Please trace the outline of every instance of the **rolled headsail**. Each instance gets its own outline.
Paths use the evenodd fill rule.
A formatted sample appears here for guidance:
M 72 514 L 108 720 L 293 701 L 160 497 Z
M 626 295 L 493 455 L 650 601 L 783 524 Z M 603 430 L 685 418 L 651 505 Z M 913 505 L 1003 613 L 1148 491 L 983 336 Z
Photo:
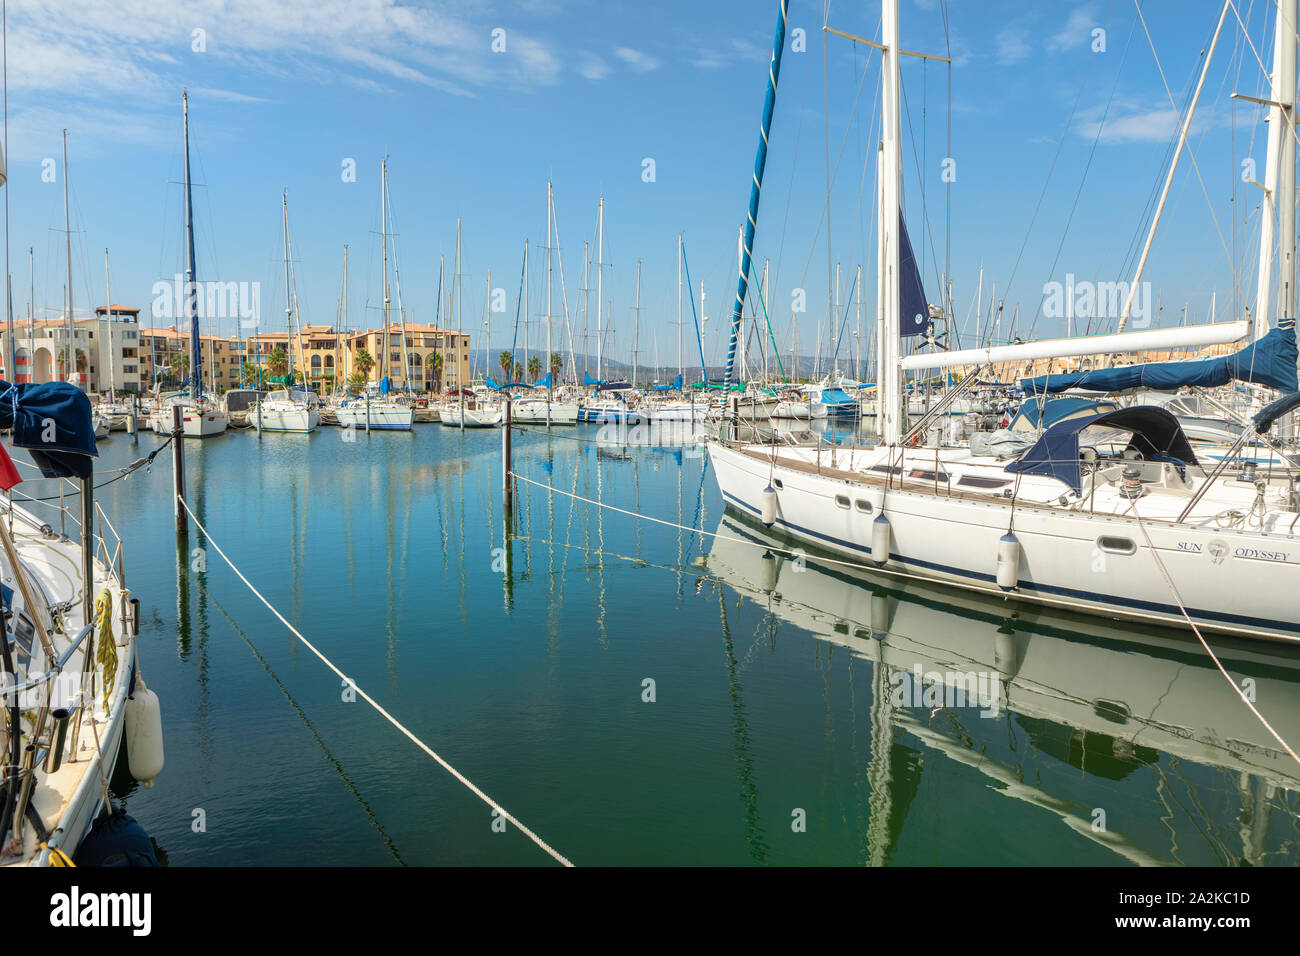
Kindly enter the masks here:
M 779 0 L 779 13 L 769 70 L 769 81 L 767 86 L 759 142 L 755 162 L 747 219 L 745 226 L 737 292 L 733 308 L 724 382 L 731 385 L 733 378 L 737 342 L 751 265 L 752 251 L 761 194 L 761 187 L 767 155 L 768 139 L 775 100 L 786 31 L 788 0 Z

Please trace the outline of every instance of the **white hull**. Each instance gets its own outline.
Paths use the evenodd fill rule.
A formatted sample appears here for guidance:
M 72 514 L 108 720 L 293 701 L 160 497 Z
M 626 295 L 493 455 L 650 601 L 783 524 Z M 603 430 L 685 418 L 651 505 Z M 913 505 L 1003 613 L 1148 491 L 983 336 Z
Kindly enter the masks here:
M 550 402 L 531 400 L 513 400 L 511 407 L 512 422 L 522 423 L 547 424 L 549 411 L 549 424 L 554 425 L 572 425 L 578 422 L 579 408 L 578 403 L 562 402 Z
M 827 415 L 827 409 L 824 403 L 816 402 L 781 401 L 773 410 L 770 417 L 775 420 L 785 420 L 806 421 L 826 419 Z
M 652 405 L 641 409 L 642 413 L 650 422 L 678 422 L 687 423 L 704 421 L 708 412 L 708 403 L 675 402 L 656 406 Z
M 368 427 L 373 430 L 410 430 L 413 426 L 415 418 L 415 411 L 413 407 L 386 403 L 372 403 L 368 408 L 362 404 L 337 407 L 334 411 L 339 425 L 363 430 Z
M 286 405 L 276 405 L 263 406 L 260 413 L 256 407 L 249 412 L 249 423 L 265 432 L 280 432 L 307 433 L 315 430 L 319 424 L 319 411 L 315 408 L 297 404 Z
M 463 410 L 463 428 L 490 428 L 500 426 L 504 415 L 500 408 L 477 409 L 466 407 L 462 410 L 460 404 L 453 404 L 440 408 L 440 424 L 449 427 L 461 428 Z
M 775 526 L 847 556 L 852 562 L 1011 598 L 1053 604 L 1107 617 L 1152 620 L 1183 627 L 1187 625 L 1134 517 L 1093 515 L 1084 511 L 1038 505 L 1021 497 L 1016 504 L 992 494 L 945 494 L 943 481 L 936 492 L 929 477 L 886 485 L 860 470 L 885 457 L 884 450 L 840 450 L 838 459 L 823 454 L 820 470 L 772 463 L 771 446 L 731 446 L 712 440 L 708 446 L 717 481 L 727 504 L 751 515 L 760 515 L 763 489 L 779 481 Z M 1193 621 L 1201 627 L 1251 636 L 1300 641 L 1300 618 L 1292 595 L 1300 575 L 1300 538 L 1286 532 L 1292 514 L 1274 523 L 1272 533 L 1218 528 L 1212 516 L 1181 524 L 1148 516 L 1143 522 Z M 1021 548 L 1016 588 L 1004 594 L 996 580 L 998 544 L 1012 526 Z M 882 511 L 889 521 L 889 557 L 883 566 L 872 560 L 872 522 Z M 934 476 L 936 452 L 909 452 L 903 473 Z M 1151 499 L 1139 499 L 1138 509 L 1154 507 Z

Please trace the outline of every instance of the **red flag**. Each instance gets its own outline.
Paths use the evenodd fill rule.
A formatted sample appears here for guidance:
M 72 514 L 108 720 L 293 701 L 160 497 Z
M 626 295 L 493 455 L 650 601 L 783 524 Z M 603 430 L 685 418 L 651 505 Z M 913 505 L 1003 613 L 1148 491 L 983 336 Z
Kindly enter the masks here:
M 0 488 L 7 492 L 22 480 L 15 466 L 6 449 L 0 444 Z

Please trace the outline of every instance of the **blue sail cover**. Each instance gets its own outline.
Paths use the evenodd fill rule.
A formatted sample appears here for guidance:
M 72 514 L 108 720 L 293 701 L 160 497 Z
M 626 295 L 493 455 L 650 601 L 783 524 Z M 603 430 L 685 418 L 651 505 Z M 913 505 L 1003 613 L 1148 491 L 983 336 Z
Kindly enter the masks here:
M 1297 391 L 1297 346 L 1293 319 L 1281 322 L 1261 339 L 1231 355 L 1198 360 L 1146 363 L 1125 367 L 1040 376 L 1021 380 L 1020 385 L 1028 394 L 1055 393 L 1072 388 L 1100 392 L 1120 392 L 1135 389 L 1174 391 L 1183 387 L 1216 387 L 1235 381 L 1252 382 L 1288 393 Z
M 1041 475 L 1055 478 L 1065 483 L 1077 493 L 1082 493 L 1079 433 L 1085 428 L 1095 425 L 1130 431 L 1132 436 L 1128 447 L 1138 450 L 1146 460 L 1173 460 L 1181 464 L 1196 464 L 1197 460 L 1177 418 L 1169 411 L 1160 407 L 1139 405 L 1061 421 L 1049 427 L 1021 457 L 1006 466 L 1005 471 Z
M 617 381 L 613 382 L 605 380 L 593 379 L 588 373 L 584 372 L 584 386 L 590 387 L 594 387 L 600 390 L 622 390 L 631 388 L 630 383 L 623 381 Z
M 904 337 L 927 334 L 931 327 L 928 304 L 906 227 L 900 211 L 899 222 L 900 244 L 900 335 Z
M 681 391 L 683 383 L 683 376 L 679 373 L 672 384 L 666 385 L 657 385 L 651 386 L 651 390 L 660 392 L 675 391 Z
M 531 386 L 525 386 L 527 387 L 543 389 L 548 389 L 552 388 L 552 373 L 548 371 L 544 377 L 538 380 Z
M 92 464 L 97 455 L 91 408 L 88 397 L 74 384 L 63 382 L 9 384 L 0 380 L 0 428 L 12 428 L 14 446 L 27 449 L 45 477 L 66 477 L 89 478 L 92 472 Z

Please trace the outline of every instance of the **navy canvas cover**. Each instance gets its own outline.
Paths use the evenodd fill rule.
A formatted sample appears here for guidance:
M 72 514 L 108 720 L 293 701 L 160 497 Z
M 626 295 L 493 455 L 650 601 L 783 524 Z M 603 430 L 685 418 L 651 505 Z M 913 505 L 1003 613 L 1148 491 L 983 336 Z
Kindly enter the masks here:
M 1128 447 L 1138 450 L 1146 460 L 1173 459 L 1182 464 L 1197 464 L 1197 459 L 1176 417 L 1166 409 L 1154 406 L 1134 406 L 1059 422 L 1048 428 L 1025 454 L 1005 467 L 1007 471 L 1053 477 L 1065 483 L 1077 493 L 1082 493 L 1082 479 L 1079 455 L 1081 430 L 1091 426 L 1104 426 L 1133 432 Z
M 1071 389 L 1110 393 L 1139 389 L 1174 391 L 1184 387 L 1217 387 L 1232 381 L 1252 382 L 1290 393 L 1300 388 L 1297 378 L 1297 346 L 1293 319 L 1281 322 L 1262 338 L 1232 355 L 1196 360 L 1147 363 L 1130 366 L 1073 373 L 1062 373 L 1021 379 L 1021 387 L 1029 394 L 1055 393 Z
M 90 400 L 78 386 L 64 382 L 30 383 L 11 384 L 0 380 L 0 428 L 12 428 L 14 446 L 27 449 L 45 477 L 66 477 L 89 478 L 97 453 Z

